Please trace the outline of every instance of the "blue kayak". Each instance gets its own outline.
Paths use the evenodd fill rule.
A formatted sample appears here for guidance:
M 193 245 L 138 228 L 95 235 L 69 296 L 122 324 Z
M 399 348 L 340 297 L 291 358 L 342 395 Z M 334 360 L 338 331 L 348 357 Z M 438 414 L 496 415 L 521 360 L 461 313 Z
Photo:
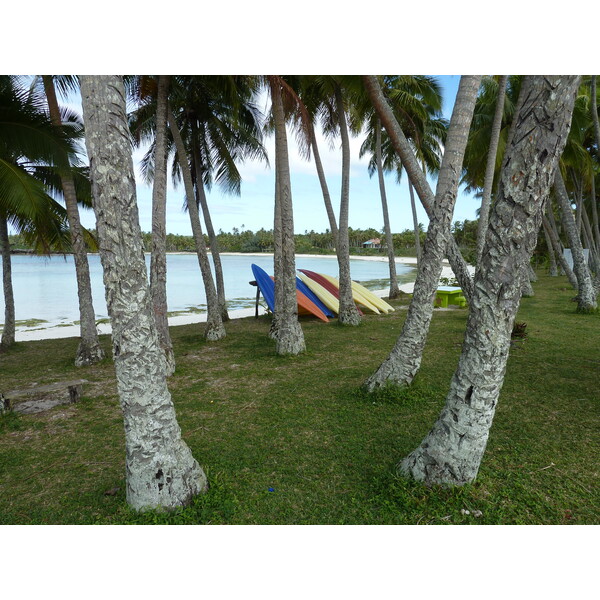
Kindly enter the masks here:
M 313 315 L 325 322 L 329 322 L 327 318 L 331 314 L 318 298 L 313 299 L 298 286 L 298 282 L 304 286 L 303 282 L 296 278 L 296 291 L 298 306 L 298 313 L 305 315 Z M 259 289 L 265 300 L 269 309 L 273 314 L 275 311 L 275 284 L 273 279 L 258 265 L 252 264 L 251 267 Z M 315 296 L 309 290 L 310 295 Z
M 335 316 L 331 310 L 325 306 L 325 305 L 307 285 L 296 276 L 296 285 L 297 289 L 309 298 L 317 307 L 321 309 L 326 316 L 332 318 Z

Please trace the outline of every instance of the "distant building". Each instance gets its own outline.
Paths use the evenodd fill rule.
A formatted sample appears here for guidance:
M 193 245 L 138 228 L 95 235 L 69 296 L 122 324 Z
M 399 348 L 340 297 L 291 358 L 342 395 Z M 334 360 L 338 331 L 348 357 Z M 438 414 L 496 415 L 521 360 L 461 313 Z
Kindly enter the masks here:
M 362 243 L 363 248 L 381 248 L 381 241 L 379 238 L 375 238 L 366 241 Z

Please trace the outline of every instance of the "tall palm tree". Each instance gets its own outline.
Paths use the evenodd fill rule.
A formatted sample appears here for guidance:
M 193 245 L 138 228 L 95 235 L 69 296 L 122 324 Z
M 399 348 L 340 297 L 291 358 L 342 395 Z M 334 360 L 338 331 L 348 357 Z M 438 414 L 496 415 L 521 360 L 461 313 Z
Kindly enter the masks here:
M 81 366 L 97 363 L 104 358 L 104 351 L 100 345 L 95 320 L 86 244 L 79 216 L 77 196 L 73 174 L 68 169 L 60 174 L 61 183 L 68 219 L 76 274 L 78 294 L 80 319 L 80 342 L 76 353 L 75 366 Z M 63 123 L 55 89 L 54 76 L 44 75 L 42 79 L 51 119 L 54 125 L 59 128 L 63 126 Z M 77 88 L 77 84 L 74 78 L 61 77 L 60 81 L 63 88 L 73 90 Z
M 403 164 L 409 178 L 415 188 L 423 206 L 431 222 L 434 215 L 435 197 L 422 169 L 422 165 L 419 161 L 412 147 L 396 117 L 387 99 L 377 78 L 373 76 L 363 76 L 362 78 L 369 97 L 383 124 L 394 148 Z M 473 293 L 473 283 L 466 264 L 453 236 L 450 236 L 446 250 L 449 262 L 462 290 L 463 295 L 469 300 Z M 438 193 L 441 189 L 438 178 Z
M 29 242 L 35 244 L 37 251 L 46 252 L 58 245 L 65 251 L 69 249 L 66 227 L 66 211 L 48 193 L 45 181 L 50 178 L 47 168 L 54 167 L 62 174 L 70 168 L 68 156 L 75 156 L 75 147 L 64 130 L 56 128 L 49 119 L 39 98 L 22 87 L 17 79 L 9 76 L 0 76 L 0 242 L 3 259 L 3 284 L 5 303 L 5 316 L 0 348 L 6 351 L 15 341 L 15 313 L 8 228 L 9 222 L 18 231 L 24 233 Z
M 381 79 L 387 97 L 396 117 L 406 134 L 415 154 L 423 165 L 424 172 L 434 173 L 439 172 L 441 148 L 445 138 L 447 123 L 441 116 L 442 95 L 440 87 L 435 78 L 427 76 L 386 76 Z M 388 251 L 388 258 L 390 270 L 390 298 L 398 296 L 398 291 L 395 262 L 383 176 L 383 170 L 396 171 L 397 181 L 401 181 L 403 169 L 402 163 L 389 140 L 388 134 L 383 134 L 380 119 L 374 111 L 371 103 L 365 98 L 366 102 L 361 109 L 368 124 L 367 135 L 360 151 L 360 157 L 370 152 L 369 174 L 378 173 L 384 220 L 384 229 Z M 420 255 L 420 230 L 417 217 L 412 185 L 409 180 L 409 187 L 414 226 L 417 260 Z M 385 151 L 385 161 L 381 156 Z M 382 144 L 382 134 L 385 139 Z
M 431 216 L 423 253 L 415 283 L 413 296 L 402 331 L 389 355 L 372 376 L 366 382 L 367 389 L 372 390 L 390 383 L 397 385 L 409 385 L 419 368 L 433 310 L 433 303 L 450 235 L 450 228 L 459 182 L 459 176 L 480 80 L 480 76 L 462 76 L 450 123 Z M 376 77 L 364 76 L 365 84 L 383 121 L 388 116 L 381 108 L 382 90 Z M 404 136 L 401 158 L 407 169 L 421 173 L 418 162 Z
M 165 356 L 158 339 L 149 290 L 138 215 L 129 130 L 127 126 L 125 91 L 121 77 L 113 76 L 81 76 L 81 89 L 88 153 L 107 303 L 112 325 L 113 353 L 118 388 L 125 424 L 126 451 L 127 501 L 134 510 L 172 509 L 188 503 L 192 497 L 207 490 L 207 478 L 182 438 L 167 384 Z
M 504 101 L 506 93 L 506 86 L 508 79 L 508 75 L 503 75 L 499 77 L 497 84 L 498 88 L 496 96 L 496 106 L 491 129 L 490 142 L 487 158 L 480 213 L 477 238 L 477 257 L 476 264 L 480 263 L 489 215 L 496 162 L 496 158 L 502 125 L 502 120 L 504 112 Z
M 565 76 L 526 77 L 523 85 L 526 95 L 513 125 L 514 132 L 504 159 L 498 195 L 492 211 L 481 264 L 475 275 L 475 295 L 471 304 L 461 356 L 440 416 L 420 445 L 401 462 L 399 469 L 404 475 L 427 484 L 460 485 L 472 482 L 477 475 L 485 449 L 503 381 L 510 347 L 511 334 L 521 295 L 519 271 L 528 260 L 535 246 L 544 204 L 553 182 L 555 169 L 567 137 L 579 77 Z
M 303 332 L 298 321 L 296 287 L 295 254 L 292 197 L 285 123 L 284 92 L 289 102 L 292 95 L 280 76 L 268 76 L 267 80 L 271 98 L 273 122 L 275 133 L 276 175 L 274 235 L 275 245 L 275 311 L 276 315 L 275 329 L 271 332 L 276 342 L 276 352 L 281 355 L 296 355 L 306 350 Z

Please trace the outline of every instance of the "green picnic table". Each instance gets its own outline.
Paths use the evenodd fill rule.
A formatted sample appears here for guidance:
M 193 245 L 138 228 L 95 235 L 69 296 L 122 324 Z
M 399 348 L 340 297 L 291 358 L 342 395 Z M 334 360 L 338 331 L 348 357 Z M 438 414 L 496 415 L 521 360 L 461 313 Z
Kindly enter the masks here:
M 450 303 L 451 305 L 466 306 L 466 300 L 462 293 L 461 287 L 447 286 L 441 286 L 437 288 L 435 304 L 446 309 Z

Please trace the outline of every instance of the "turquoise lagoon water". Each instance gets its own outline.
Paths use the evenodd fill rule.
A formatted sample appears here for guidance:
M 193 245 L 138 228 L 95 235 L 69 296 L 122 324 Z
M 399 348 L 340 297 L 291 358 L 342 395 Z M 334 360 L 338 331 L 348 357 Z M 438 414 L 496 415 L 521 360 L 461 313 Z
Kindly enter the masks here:
M 16 316 L 17 321 L 36 319 L 46 321 L 45 326 L 72 324 L 79 319 L 79 314 L 74 262 L 72 256 L 54 256 L 50 258 L 26 255 L 13 255 L 11 259 Z M 202 280 L 196 254 L 169 254 L 167 258 L 167 285 L 168 305 L 170 313 L 202 312 L 206 302 Z M 255 263 L 273 275 L 273 255 L 224 255 L 222 259 L 227 300 L 230 310 L 253 306 L 257 288 L 248 284 L 253 278 L 250 265 Z M 389 269 L 387 261 L 351 260 L 351 276 L 371 289 L 383 289 L 388 285 Z M 101 263 L 98 255 L 88 255 L 96 319 L 108 318 L 104 294 Z M 337 276 L 337 260 L 333 257 L 306 258 L 298 256 L 296 260 L 296 267 Z M 416 273 L 412 267 L 397 264 L 397 271 L 400 283 L 414 280 Z M 0 323 L 4 316 L 4 299 L 0 293 Z M 146 260 L 149 271 L 150 256 L 146 255 Z

